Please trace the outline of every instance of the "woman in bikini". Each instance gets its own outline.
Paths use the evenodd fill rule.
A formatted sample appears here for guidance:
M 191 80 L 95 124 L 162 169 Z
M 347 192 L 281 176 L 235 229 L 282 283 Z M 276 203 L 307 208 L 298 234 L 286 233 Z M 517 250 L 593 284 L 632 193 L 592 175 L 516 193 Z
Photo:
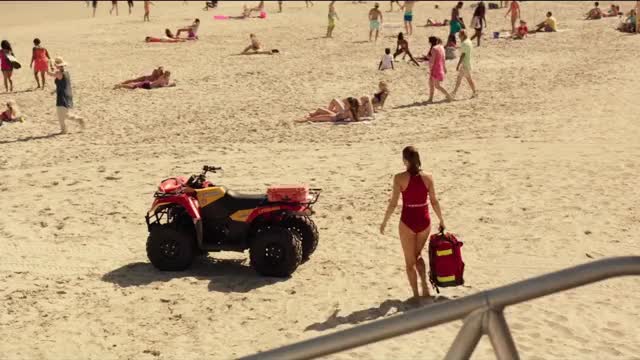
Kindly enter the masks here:
M 114 89 L 119 89 L 123 88 L 128 89 L 147 89 L 147 90 L 164 87 L 172 87 L 176 86 L 175 82 L 170 82 L 170 71 L 164 71 L 157 79 L 153 80 L 147 80 L 139 82 L 122 83 L 115 86 Z
M 345 99 L 333 99 L 327 108 L 320 108 L 315 111 L 308 114 L 304 119 L 296 120 L 296 122 L 331 122 L 344 121 L 355 122 L 372 119 L 374 113 L 371 98 L 364 96 L 359 99 L 353 97 L 349 97 Z
M 403 159 L 406 171 L 395 175 L 393 181 L 393 190 L 380 230 L 383 235 L 387 224 L 397 205 L 401 193 L 402 194 L 403 204 L 399 227 L 399 234 L 404 255 L 407 275 L 415 299 L 420 296 L 418 289 L 418 279 L 420 279 L 422 290 L 422 296 L 430 297 L 426 273 L 426 265 L 421 253 L 430 234 L 431 226 L 428 203 L 429 200 L 439 221 L 439 230 L 443 231 L 445 226 L 441 211 L 440 205 L 437 199 L 432 175 L 426 174 L 421 170 L 421 163 L 418 151 L 412 145 L 403 149 Z
M 372 107 L 374 112 L 377 112 L 379 110 L 383 110 L 384 105 L 389 94 L 388 84 L 384 81 L 379 82 L 379 90 L 378 92 L 374 94 L 372 101 Z
M 412 55 L 409 49 L 408 40 L 404 39 L 404 35 L 401 31 L 398 35 L 397 42 L 397 47 L 395 52 L 393 56 L 394 60 L 398 55 L 402 54 L 408 55 L 413 63 L 417 66 L 421 66 L 418 63 Z M 404 59 L 404 55 L 403 56 Z

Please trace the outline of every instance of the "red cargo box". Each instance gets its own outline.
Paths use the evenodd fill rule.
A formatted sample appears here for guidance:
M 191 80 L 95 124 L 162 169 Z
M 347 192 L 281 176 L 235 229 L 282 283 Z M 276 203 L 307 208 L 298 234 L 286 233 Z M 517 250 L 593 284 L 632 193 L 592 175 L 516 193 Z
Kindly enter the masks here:
M 309 189 L 307 185 L 275 185 L 270 187 L 269 187 L 267 191 L 268 201 L 273 202 L 301 202 L 299 203 L 307 202 L 308 200 Z

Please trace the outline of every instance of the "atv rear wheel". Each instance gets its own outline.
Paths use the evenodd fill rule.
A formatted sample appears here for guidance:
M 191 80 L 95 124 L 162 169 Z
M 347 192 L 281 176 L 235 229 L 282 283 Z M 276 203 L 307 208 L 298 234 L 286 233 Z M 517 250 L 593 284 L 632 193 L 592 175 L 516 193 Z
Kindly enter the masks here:
M 184 233 L 180 232 L 170 225 L 158 225 L 152 227 L 146 245 L 147 255 L 151 263 L 160 270 L 167 271 L 180 271 L 185 270 L 191 266 L 195 255 L 195 240 L 191 237 Z
M 302 250 L 303 254 L 302 261 L 305 262 L 309 259 L 312 253 L 316 250 L 319 240 L 319 235 L 318 230 L 314 222 L 307 216 L 290 216 L 283 221 L 281 225 L 298 234 L 302 242 Z
M 302 245 L 299 237 L 297 233 L 281 227 L 269 227 L 257 232 L 256 236 L 252 240 L 250 252 L 250 262 L 252 267 L 259 273 L 266 276 L 282 277 L 286 277 L 290 275 L 295 271 L 302 261 Z

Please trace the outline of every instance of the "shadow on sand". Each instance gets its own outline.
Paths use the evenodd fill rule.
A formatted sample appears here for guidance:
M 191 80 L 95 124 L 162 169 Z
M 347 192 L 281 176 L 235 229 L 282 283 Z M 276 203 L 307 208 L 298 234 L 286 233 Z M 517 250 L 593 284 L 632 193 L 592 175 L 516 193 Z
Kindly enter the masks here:
M 375 320 L 379 318 L 386 317 L 389 312 L 395 309 L 395 313 L 401 313 L 433 304 L 449 300 L 449 298 L 442 296 L 435 298 L 427 298 L 421 299 L 417 302 L 412 299 L 403 300 L 386 300 L 378 306 L 362 310 L 356 311 L 346 316 L 338 316 L 340 309 L 336 309 L 326 321 L 312 324 L 306 327 L 305 331 L 313 330 L 318 331 L 323 331 L 331 329 L 344 324 L 350 324 L 355 325 L 363 322 Z
M 63 135 L 60 133 L 56 133 L 52 134 L 36 136 L 30 136 L 28 137 L 11 140 L 0 141 L 0 144 L 8 144 L 12 143 L 25 142 L 34 140 L 49 139 L 57 137 Z
M 415 102 L 410 104 L 404 105 L 400 105 L 392 108 L 395 109 L 403 109 L 415 107 L 425 106 L 439 104 L 445 103 L 449 102 L 445 99 L 436 101 L 431 102 L 425 101 L 419 102 Z M 450 102 L 454 102 L 456 100 L 454 100 Z
M 274 284 L 287 279 L 285 278 L 274 278 L 261 276 L 248 266 L 244 264 L 245 259 L 220 259 L 204 258 L 196 261 L 190 269 L 182 272 L 165 272 L 158 270 L 149 263 L 136 262 L 128 264 L 104 274 L 101 280 L 125 287 L 148 285 L 154 282 L 167 282 L 173 279 L 192 277 L 201 280 L 209 280 L 208 290 L 227 293 L 245 293 L 258 288 Z

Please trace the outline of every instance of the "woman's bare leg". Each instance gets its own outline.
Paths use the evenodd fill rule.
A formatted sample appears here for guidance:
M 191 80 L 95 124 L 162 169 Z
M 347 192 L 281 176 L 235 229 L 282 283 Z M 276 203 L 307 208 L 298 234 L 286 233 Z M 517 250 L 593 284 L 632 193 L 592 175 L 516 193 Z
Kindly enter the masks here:
M 416 234 L 411 231 L 406 225 L 400 222 L 399 227 L 399 234 L 405 260 L 405 268 L 409 283 L 413 293 L 413 298 L 418 298 L 420 294 L 418 290 L 418 277 L 416 269 L 417 259 L 415 255 L 417 244 Z
M 429 102 L 433 102 L 434 91 L 435 89 L 433 77 L 432 79 L 430 76 L 429 81 L 429 97 L 427 101 Z
M 419 67 L 420 66 L 419 64 L 412 55 L 408 49 L 406 52 L 406 53 L 410 58 L 413 63 L 417 66 Z
M 422 252 L 430 234 L 431 226 L 429 226 L 426 230 L 416 235 L 417 240 L 416 241 L 415 258 L 416 256 L 416 267 L 418 275 L 420 280 L 422 291 L 422 297 L 429 297 L 430 295 L 426 272 L 426 264 L 422 256 Z
M 34 69 L 34 76 L 36 80 L 37 84 L 37 89 L 39 89 L 41 87 L 40 82 L 40 80 L 38 76 L 38 71 L 35 71 Z
M 332 122 L 336 121 L 336 116 L 334 115 L 317 115 L 315 116 L 309 117 L 305 120 L 307 121 L 318 122 Z
M 346 109 L 343 103 L 338 99 L 333 98 L 328 107 L 328 110 L 335 113 L 340 113 L 345 111 Z
M 9 91 L 8 84 L 8 77 L 7 73 L 3 71 L 2 74 L 3 74 L 3 78 L 5 90 L 5 92 L 7 92 Z
M 447 100 L 449 101 L 453 100 L 453 99 L 449 93 L 441 86 L 441 81 L 435 81 L 434 85 L 436 89 L 437 89 L 443 93 L 446 97 Z
M 46 79 L 45 72 L 43 71 L 40 72 L 41 78 L 42 89 L 44 89 L 46 84 Z

